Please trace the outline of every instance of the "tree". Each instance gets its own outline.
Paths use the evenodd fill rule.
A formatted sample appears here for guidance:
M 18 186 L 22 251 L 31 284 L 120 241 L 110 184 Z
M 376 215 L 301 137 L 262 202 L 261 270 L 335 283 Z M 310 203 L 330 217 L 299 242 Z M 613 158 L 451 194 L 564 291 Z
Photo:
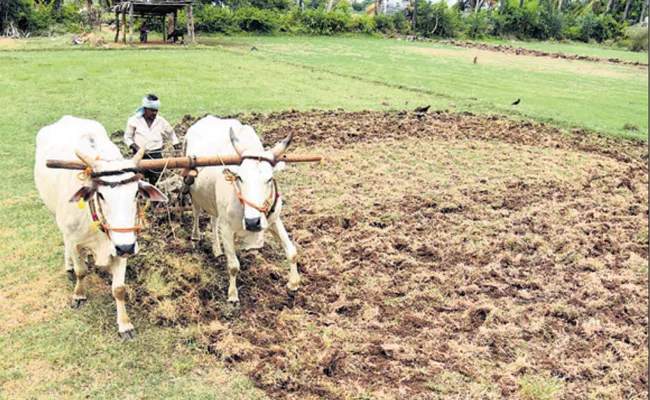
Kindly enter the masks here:
M 648 0 L 644 0 L 646 1 L 643 1 L 643 5 L 639 21 L 639 24 L 643 23 L 644 17 L 647 10 L 648 4 Z
M 632 0 L 627 0 L 626 3 L 623 15 L 621 21 L 622 22 L 624 22 L 626 20 L 630 5 L 631 1 Z
M 414 0 L 413 14 L 412 17 L 412 28 L 413 32 L 416 32 L 417 11 L 418 7 L 418 0 Z

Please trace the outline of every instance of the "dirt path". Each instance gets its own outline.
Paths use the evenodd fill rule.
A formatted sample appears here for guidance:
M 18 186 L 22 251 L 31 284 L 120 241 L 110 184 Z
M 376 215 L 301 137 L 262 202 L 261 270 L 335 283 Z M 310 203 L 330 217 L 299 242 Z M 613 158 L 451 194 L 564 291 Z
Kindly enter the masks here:
M 437 43 L 452 45 L 458 47 L 470 48 L 504 53 L 525 56 L 546 57 L 558 59 L 577 60 L 595 62 L 605 62 L 642 67 L 647 70 L 648 63 L 637 61 L 632 61 L 615 58 L 604 58 L 592 56 L 568 54 L 560 52 L 549 52 L 518 47 L 507 45 L 496 45 L 485 43 L 466 42 L 464 41 L 446 40 Z
M 226 304 L 227 275 L 224 257 L 213 258 L 207 237 L 194 247 L 189 240 L 191 216 L 159 217 L 154 229 L 142 234 L 144 254 L 136 258 L 130 281 L 142 313 L 162 325 L 197 324 L 196 341 L 225 362 L 244 371 L 274 399 L 365 398 L 381 399 L 520 398 L 544 389 L 554 398 L 586 398 L 589 394 L 618 398 L 647 397 L 648 259 L 648 143 L 615 140 L 581 132 L 565 133 L 541 124 L 447 113 L 420 116 L 412 113 L 289 111 L 267 115 L 248 115 L 240 118 L 256 127 L 268 146 L 293 131 L 296 136 L 292 148 L 295 153 L 322 153 L 326 158 L 321 165 L 288 166 L 278 177 L 286 204 L 283 219 L 300 255 L 301 290 L 293 297 L 284 290 L 287 274 L 283 253 L 274 241 L 259 251 L 241 252 L 240 307 L 236 309 Z M 187 118 L 177 129 L 183 134 L 194 118 Z M 200 223 L 207 230 L 207 216 Z

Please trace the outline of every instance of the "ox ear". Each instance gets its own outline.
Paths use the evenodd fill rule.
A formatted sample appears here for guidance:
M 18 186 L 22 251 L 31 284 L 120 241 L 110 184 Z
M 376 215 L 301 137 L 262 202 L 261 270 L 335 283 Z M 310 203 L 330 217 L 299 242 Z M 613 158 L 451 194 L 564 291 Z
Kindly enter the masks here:
M 92 186 L 88 185 L 82 187 L 70 198 L 69 202 L 78 202 L 82 197 L 86 203 L 87 202 L 88 202 L 92 196 L 96 193 L 96 189 Z
M 152 201 L 168 201 L 168 198 L 154 186 L 142 181 L 138 181 L 138 193 L 145 199 Z
M 285 162 L 281 161 L 279 162 L 277 162 L 275 166 L 273 168 L 273 172 L 275 173 L 279 172 L 284 169 L 285 165 L 286 166 Z

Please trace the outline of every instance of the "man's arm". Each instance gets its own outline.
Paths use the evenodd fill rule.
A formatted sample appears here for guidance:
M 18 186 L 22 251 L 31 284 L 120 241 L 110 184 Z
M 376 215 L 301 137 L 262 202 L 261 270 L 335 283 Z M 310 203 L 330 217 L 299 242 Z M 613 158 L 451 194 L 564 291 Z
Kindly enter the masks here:
M 181 144 L 172 126 L 165 120 L 164 129 L 163 134 L 165 139 L 169 141 L 172 145 L 176 153 L 181 151 Z
M 134 137 L 136 129 L 134 125 L 130 124 L 130 120 L 128 120 L 124 135 L 124 141 L 126 145 L 132 149 L 135 154 L 139 149 L 139 147 L 134 141 Z

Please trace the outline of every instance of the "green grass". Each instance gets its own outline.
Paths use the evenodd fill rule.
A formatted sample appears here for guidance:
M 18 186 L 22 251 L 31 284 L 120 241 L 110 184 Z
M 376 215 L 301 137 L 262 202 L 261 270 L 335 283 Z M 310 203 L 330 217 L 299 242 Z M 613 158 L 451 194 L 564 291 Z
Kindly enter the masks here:
M 543 60 L 506 62 L 471 64 L 472 52 L 447 46 L 361 38 L 237 38 L 204 40 L 208 46 L 96 51 L 90 47 L 73 47 L 61 39 L 40 38 L 21 43 L 16 49 L 0 52 L 0 138 L 0 168 L 4 173 L 0 185 L 0 291 L 0 398 L 31 397 L 44 398 L 261 398 L 247 378 L 225 368 L 191 340 L 191 329 L 163 328 L 148 323 L 147 316 L 130 312 L 139 335 L 135 342 L 123 344 L 117 337 L 114 302 L 106 283 L 97 278 L 91 281 L 89 305 L 77 312 L 67 309 L 72 286 L 64 277 L 62 240 L 54 222 L 37 195 L 33 181 L 35 138 L 38 130 L 67 114 L 96 119 L 111 132 L 122 128 L 144 94 L 155 93 L 162 98 L 161 114 L 174 124 L 185 114 L 200 115 L 207 113 L 222 115 L 290 109 L 408 109 L 431 103 L 433 108 L 446 109 L 454 102 L 456 109 L 551 121 L 561 127 L 581 126 L 607 134 L 647 139 L 647 72 L 619 66 L 589 63 L 590 67 L 614 76 L 585 75 L 548 67 Z M 625 122 L 639 126 L 640 132 L 622 131 Z M 514 110 L 508 103 L 520 96 L 523 103 Z M 253 43 L 261 50 L 250 53 Z
M 628 51 L 622 48 L 611 48 L 600 45 L 581 43 L 536 42 L 536 41 L 526 42 L 511 40 L 488 39 L 483 42 L 499 45 L 506 45 L 550 52 L 561 52 L 567 54 L 572 54 L 590 56 L 605 58 L 617 58 L 622 60 L 648 62 L 648 53 L 642 52 L 634 52 Z
M 525 375 L 520 381 L 521 389 L 519 393 L 524 400 L 552 400 L 561 398 L 561 396 L 564 390 L 564 384 L 560 379 L 553 377 L 548 378 L 529 375 Z
M 328 72 L 337 77 L 349 77 L 367 82 L 375 87 L 394 87 L 424 96 L 427 104 L 439 109 L 451 109 L 486 114 L 504 114 L 516 118 L 534 119 L 566 128 L 581 127 L 615 136 L 647 139 L 648 123 L 647 70 L 607 63 L 580 62 L 537 57 L 524 57 L 491 52 L 481 52 L 476 66 L 472 61 L 477 51 L 430 43 L 414 43 L 381 39 L 353 38 L 347 39 L 320 37 L 306 39 L 291 37 L 270 37 L 266 38 L 234 38 L 203 40 L 205 43 L 248 54 L 252 44 L 260 50 L 250 57 L 286 62 L 288 66 L 300 66 L 307 72 Z M 395 98 L 385 98 L 394 107 L 411 108 L 417 104 L 412 98 L 408 105 Z M 625 124 L 637 125 L 638 131 L 624 129 Z M 515 107 L 509 104 L 521 97 L 521 103 Z

